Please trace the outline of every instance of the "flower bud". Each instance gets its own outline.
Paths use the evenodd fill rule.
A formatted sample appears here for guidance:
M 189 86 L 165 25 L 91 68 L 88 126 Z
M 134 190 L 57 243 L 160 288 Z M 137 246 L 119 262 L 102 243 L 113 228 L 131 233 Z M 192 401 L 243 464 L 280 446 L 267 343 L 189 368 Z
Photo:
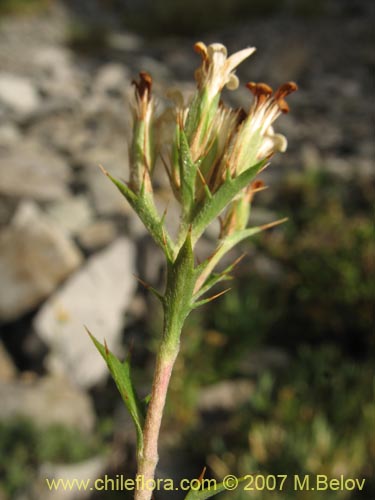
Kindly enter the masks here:
M 130 153 L 130 186 L 133 191 L 138 193 L 142 191 L 148 193 L 152 193 L 151 174 L 154 165 L 155 157 L 153 141 L 153 126 L 154 104 L 151 94 L 152 82 L 151 76 L 145 72 L 140 72 L 140 82 L 133 81 L 135 91 L 133 136 L 132 145 Z

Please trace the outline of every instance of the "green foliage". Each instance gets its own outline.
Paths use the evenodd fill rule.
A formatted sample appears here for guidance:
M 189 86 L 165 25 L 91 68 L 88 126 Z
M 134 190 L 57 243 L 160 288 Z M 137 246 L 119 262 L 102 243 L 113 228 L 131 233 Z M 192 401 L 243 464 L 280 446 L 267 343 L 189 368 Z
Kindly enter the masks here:
M 225 0 L 207 0 L 203 3 L 199 0 L 190 0 L 188 9 L 182 0 L 155 0 L 145 4 L 150 15 L 144 16 L 144 3 L 142 12 L 136 9 L 124 13 L 124 20 L 127 25 L 150 34 L 197 34 L 222 27 L 239 20 L 261 16 L 276 15 L 282 12 L 294 15 L 307 17 L 325 14 L 325 3 L 321 0 L 312 3 L 308 0 L 251 0 L 233 0 L 229 2 Z
M 373 337 L 372 332 L 374 294 L 375 251 L 373 224 L 369 215 L 372 210 L 366 181 L 354 180 L 349 183 L 333 178 L 322 169 L 312 173 L 292 174 L 278 187 L 273 203 L 289 220 L 280 230 L 262 234 L 253 242 L 268 264 L 268 274 L 245 259 L 230 293 L 201 311 L 201 315 L 188 322 L 181 360 L 176 364 L 176 380 L 172 382 L 168 418 L 176 426 L 175 417 L 187 428 L 184 440 L 195 461 L 211 464 L 218 477 L 228 474 L 243 475 L 258 471 L 262 474 L 306 474 L 366 478 L 366 492 L 350 493 L 324 492 L 324 500 L 375 498 L 375 485 L 372 465 L 375 459 L 375 442 L 372 430 L 375 417 L 374 389 L 375 383 L 372 362 Z M 234 413 L 204 421 L 195 409 L 200 387 L 220 380 L 246 376 L 241 362 L 246 356 L 268 346 L 274 348 L 276 344 L 288 351 L 290 361 L 287 367 L 265 371 L 255 379 L 256 389 L 245 404 Z M 256 492 L 257 500 L 276 499 L 321 500 L 322 492 L 293 492 L 290 483 L 283 492 Z M 244 500 L 250 495 L 239 488 L 236 492 L 223 493 L 222 498 Z M 184 396 L 179 381 L 183 381 Z
M 29 487 L 35 478 L 37 468 L 40 464 L 48 462 L 65 463 L 72 463 L 82 461 L 103 450 L 96 436 L 87 437 L 77 430 L 55 425 L 43 429 L 36 426 L 30 421 L 23 419 L 14 419 L 8 422 L 0 422 L 0 489 L 11 498 L 15 498 L 17 493 Z
M 239 351 L 265 341 L 293 348 L 302 338 L 304 342 L 336 342 L 345 350 L 355 349 L 359 352 L 365 352 L 375 346 L 371 332 L 373 320 L 373 304 L 375 300 L 375 246 L 373 224 L 369 216 L 371 208 L 364 189 L 361 184 L 348 186 L 332 179 L 323 172 L 310 175 L 293 175 L 280 187 L 275 199 L 275 204 L 289 219 L 280 231 L 264 233 L 256 241 L 256 245 L 266 259 L 269 268 L 276 267 L 277 275 L 269 278 L 255 268 L 247 261 L 248 273 L 244 265 L 232 292 L 223 298 L 213 314 L 208 310 L 207 327 L 226 333 Z M 351 194 L 356 197 L 354 206 L 350 199 Z M 257 333 L 249 338 L 250 331 Z
M 332 478 L 344 473 L 345 477 L 366 478 L 368 499 L 375 487 L 371 465 L 375 458 L 375 441 L 371 429 L 375 414 L 374 392 L 375 382 L 371 364 L 360 364 L 344 359 L 335 348 L 322 346 L 319 350 L 304 347 L 300 348 L 296 359 L 282 375 L 264 374 L 257 386 L 257 390 L 238 419 L 232 418 L 226 438 L 235 458 L 227 465 L 233 473 L 243 474 L 256 470 L 263 474 L 312 475 L 325 474 Z M 302 492 L 293 491 L 290 483 L 285 489 L 289 498 L 297 498 L 305 500 L 319 500 L 323 492 L 306 491 Z M 325 491 L 324 498 L 328 500 L 339 498 L 346 499 L 353 498 L 351 492 L 333 492 Z M 258 492 L 257 498 L 264 500 L 269 498 L 270 492 Z M 285 498 L 285 492 L 274 492 L 273 496 L 276 500 Z M 243 493 L 238 493 L 228 498 L 240 499 L 246 498 Z M 248 449 L 242 445 L 248 441 Z
M 96 56 L 102 52 L 108 50 L 109 44 L 108 46 L 109 28 L 99 23 L 99 21 L 95 23 L 88 23 L 78 19 L 76 19 L 67 26 L 66 41 L 67 45 L 78 52 L 85 54 L 95 54 Z
M 295 342 L 303 331 L 305 340 L 318 341 L 326 338 L 338 342 L 345 347 L 351 347 L 355 342 L 361 350 L 365 350 L 374 347 L 373 337 L 370 333 L 373 322 L 373 305 L 375 298 L 375 247 L 373 223 L 369 215 L 371 211 L 371 204 L 367 197 L 365 185 L 353 182 L 348 185 L 332 179 L 323 172 L 305 176 L 293 176 L 280 190 L 278 197 L 285 211 L 290 214 L 290 222 L 285 227 L 285 231 L 276 238 L 265 237 L 260 247 L 282 266 L 284 274 L 277 302 L 284 309 L 276 326 L 279 331 L 288 332 L 283 341 Z
M 225 418 L 217 416 L 209 421 L 197 423 L 196 417 L 185 436 L 184 443 L 196 461 L 208 463 L 219 478 L 231 473 L 239 477 L 256 472 L 263 475 L 287 474 L 289 478 L 283 492 L 254 492 L 259 500 L 276 499 L 321 500 L 322 491 L 294 491 L 290 478 L 297 474 L 302 476 L 324 474 L 334 478 L 343 473 L 345 477 L 366 478 L 367 498 L 371 498 L 375 491 L 372 465 L 375 459 L 375 442 L 372 430 L 375 416 L 375 380 L 371 362 L 358 362 L 345 358 L 336 348 L 326 345 L 316 348 L 301 345 L 287 368 L 276 371 L 265 371 L 258 378 L 255 391 L 243 405 Z M 184 377 L 184 386 L 188 392 L 193 384 L 197 391 L 197 381 L 187 357 L 188 370 L 178 373 Z M 249 494 L 240 487 L 235 491 L 221 494 L 223 499 L 245 500 Z M 338 497 L 336 492 L 324 492 L 324 500 L 355 499 L 354 493 L 344 491 Z M 211 350 L 204 344 L 200 344 L 207 359 Z M 222 464 L 217 470 L 214 464 Z M 172 399 L 176 395 L 172 389 Z M 183 352 L 184 357 L 190 354 Z M 208 367 L 202 371 L 207 373 Z
M 126 184 L 106 173 L 107 176 L 119 190 L 133 208 L 142 221 L 157 245 L 164 251 L 168 260 L 172 259 L 174 251 L 174 245 L 166 231 L 163 224 L 164 222 L 163 217 L 160 217 L 153 203 L 148 197 L 141 194 L 135 194 Z
M 0 14 L 32 14 L 37 13 L 48 7 L 51 3 L 52 0 L 0 0 Z

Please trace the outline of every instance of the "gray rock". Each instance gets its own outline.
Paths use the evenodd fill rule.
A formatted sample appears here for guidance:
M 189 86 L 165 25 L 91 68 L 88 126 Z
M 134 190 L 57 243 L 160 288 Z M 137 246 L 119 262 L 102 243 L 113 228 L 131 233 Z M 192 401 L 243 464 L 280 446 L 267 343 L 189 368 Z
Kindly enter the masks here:
M 152 75 L 153 80 L 158 84 L 163 81 L 170 82 L 173 77 L 170 69 L 164 63 L 157 60 L 153 58 L 146 56 L 140 56 L 137 61 L 137 71 L 142 71 L 146 68 L 148 73 Z
M 7 147 L 11 146 L 17 142 L 21 139 L 21 134 L 17 127 L 14 125 L 10 123 L 5 123 L 0 125 L 0 147 Z
M 39 71 L 42 76 L 39 81 L 39 86 L 45 95 L 51 98 L 72 101 L 78 101 L 82 93 L 82 76 L 80 70 L 73 66 L 73 55 L 68 49 L 56 46 L 50 47 L 42 47 L 35 56 L 35 66 Z
M 94 82 L 93 88 L 94 92 L 98 92 L 102 94 L 110 94 L 115 93 L 119 95 L 123 94 L 129 85 L 129 77 L 127 72 L 124 66 L 120 64 L 116 63 L 108 63 L 99 68 L 99 69 Z
M 198 400 L 198 407 L 201 412 L 219 410 L 230 411 L 234 410 L 250 400 L 251 395 L 254 393 L 255 387 L 255 383 L 247 379 L 240 379 L 236 380 L 229 380 L 220 382 L 204 388 L 200 392 Z
M 143 47 L 144 42 L 142 38 L 136 35 L 131 33 L 117 32 L 109 32 L 107 40 L 108 46 L 112 49 L 119 51 L 127 52 L 132 51 L 139 50 Z
M 325 159 L 324 163 L 326 171 L 343 181 L 349 181 L 356 178 L 366 181 L 370 181 L 375 177 L 374 165 L 372 159 L 354 157 L 354 155 L 346 158 L 328 157 Z
M 119 351 L 120 336 L 124 325 L 124 313 L 131 299 L 136 286 L 136 281 L 132 275 L 134 268 L 134 249 L 130 241 L 125 238 L 120 238 L 109 247 L 89 259 L 85 267 L 73 276 L 49 299 L 36 316 L 34 326 L 38 334 L 51 350 L 47 360 L 47 365 L 50 371 L 64 373 L 77 384 L 85 388 L 93 386 L 105 378 L 108 372 L 106 366 L 84 329 L 85 324 L 100 341 L 106 340 L 110 349 L 115 352 Z
M 303 167 L 306 170 L 315 171 L 321 168 L 322 164 L 322 159 L 318 148 L 313 144 L 306 143 L 302 145 L 300 154 Z
M 46 210 L 50 216 L 51 220 L 55 221 L 57 225 L 65 229 L 69 232 L 73 234 L 77 233 L 81 229 L 85 227 L 92 222 L 93 216 L 92 209 L 89 202 L 85 196 L 81 195 L 82 196 L 71 197 L 57 202 L 50 205 Z
M 337 178 L 343 181 L 348 181 L 353 178 L 356 173 L 357 167 L 356 163 L 344 158 L 330 157 L 326 158 L 324 163 L 325 165 L 325 170 Z
M 92 491 L 89 486 L 86 491 L 82 488 L 78 491 L 78 488 L 74 488 L 70 491 L 67 489 L 49 490 L 46 486 L 46 478 L 51 479 L 55 479 L 70 480 L 74 479 L 85 482 L 90 479 L 92 486 L 95 480 L 103 477 L 109 462 L 105 456 L 98 456 L 82 462 L 71 464 L 57 464 L 47 463 L 42 465 L 39 470 L 39 478 L 33 489 L 32 500 L 39 500 L 41 497 L 44 500 L 78 500 L 88 498 L 92 495 Z
M 79 243 L 82 247 L 89 251 L 96 250 L 105 246 L 112 242 L 115 239 L 117 231 L 116 230 L 116 226 L 111 221 L 107 220 L 99 220 L 83 228 L 77 235 Z
M 10 226 L 4 229 L 0 234 L 0 279 L 3 288 L 7 292 L 0 295 L 0 318 L 4 320 L 11 320 L 28 311 L 34 307 L 45 298 L 73 271 L 80 265 L 82 258 L 78 249 L 59 227 L 40 211 L 36 205 L 31 202 L 23 202 L 16 213 Z
M 29 418 L 39 426 L 58 424 L 75 428 L 83 432 L 89 433 L 93 430 L 95 422 L 95 416 L 90 398 L 86 394 L 70 384 L 67 379 L 60 377 L 48 377 L 39 378 L 32 377 L 6 382 L 0 382 L 0 398 L 2 402 L 0 409 L 0 419 L 5 420 L 20 417 Z
M 38 93 L 32 82 L 27 78 L 8 73 L 2 73 L 0 76 L 0 101 L 6 105 L 11 111 L 21 115 L 27 115 L 33 112 L 38 108 L 40 101 Z
M 63 78 L 67 74 L 71 74 L 74 69 L 72 65 L 73 54 L 66 48 L 58 46 L 42 46 L 39 50 L 34 59 L 34 63 L 37 68 L 43 72 L 46 77 Z
M 17 145 L 17 147 L 3 152 L 0 159 L 0 194 L 10 197 L 26 197 L 42 201 L 54 200 L 66 197 L 68 194 L 67 182 L 71 180 L 71 173 L 67 163 L 57 155 L 36 143 L 26 142 Z

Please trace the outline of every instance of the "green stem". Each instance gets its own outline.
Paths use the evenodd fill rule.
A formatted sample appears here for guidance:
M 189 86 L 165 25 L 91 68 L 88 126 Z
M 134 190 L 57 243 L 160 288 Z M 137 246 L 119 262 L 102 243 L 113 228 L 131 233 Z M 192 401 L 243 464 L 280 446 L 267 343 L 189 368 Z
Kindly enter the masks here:
M 173 367 L 179 351 L 181 331 L 185 320 L 191 309 L 191 302 L 194 284 L 190 238 L 181 249 L 174 263 L 169 263 L 166 292 L 163 299 L 164 309 L 164 330 L 157 357 L 150 401 L 148 408 L 143 431 L 143 449 L 138 452 L 137 488 L 135 492 L 135 500 L 150 500 L 152 493 L 150 486 L 155 476 L 155 472 L 158 461 L 158 441 L 165 402 Z
M 144 429 L 144 445 L 142 455 L 138 457 L 137 485 L 139 485 L 135 492 L 135 500 L 149 500 L 152 496 L 152 489 L 151 485 L 155 475 L 155 471 L 158 461 L 158 441 L 165 402 L 171 375 L 179 349 L 177 345 L 176 348 L 167 354 L 161 350 L 157 359 L 151 396 Z

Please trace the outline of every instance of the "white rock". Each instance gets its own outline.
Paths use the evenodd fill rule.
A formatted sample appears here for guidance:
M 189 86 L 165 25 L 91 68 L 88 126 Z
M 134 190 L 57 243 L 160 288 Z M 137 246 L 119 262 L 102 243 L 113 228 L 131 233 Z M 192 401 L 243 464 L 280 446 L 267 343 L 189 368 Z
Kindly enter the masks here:
M 91 251 L 106 246 L 114 240 L 116 236 L 116 228 L 114 224 L 110 221 L 106 220 L 99 220 L 84 228 L 79 232 L 78 237 L 79 244 L 86 249 Z
M 12 320 L 36 306 L 41 301 L 54 291 L 57 286 L 73 271 L 80 265 L 82 258 L 80 252 L 74 244 L 57 225 L 41 212 L 33 202 L 23 202 L 16 213 L 11 225 L 3 230 L 0 234 L 0 281 L 4 292 L 0 296 L 0 318 L 4 320 Z
M 95 422 L 95 416 L 90 398 L 82 391 L 75 387 L 65 378 L 48 376 L 41 378 L 32 378 L 0 383 L 0 397 L 1 401 L 0 420 L 7 420 L 16 417 L 24 417 L 32 420 L 39 426 L 44 426 L 58 424 L 75 428 L 83 432 L 89 433 L 93 430 Z
M 49 371 L 66 373 L 75 383 L 85 388 L 93 386 L 107 376 L 107 368 L 84 329 L 84 324 L 101 342 L 105 338 L 110 349 L 118 352 L 120 336 L 124 325 L 124 313 L 131 299 L 136 286 L 136 281 L 132 275 L 134 268 L 134 249 L 130 241 L 125 238 L 120 238 L 109 247 L 89 259 L 86 266 L 68 280 L 61 289 L 56 292 L 41 309 L 35 318 L 34 326 L 38 334 L 51 349 L 50 355 L 46 358 Z
M 85 196 L 81 195 L 80 196 L 72 197 L 57 202 L 52 204 L 47 208 L 47 212 L 54 221 L 61 227 L 73 234 L 77 233 L 81 229 L 90 224 L 93 218 L 93 213 L 90 204 Z
M 1 101 L 14 112 L 24 115 L 32 113 L 38 108 L 40 101 L 38 93 L 30 80 L 26 78 L 8 73 L 0 74 L 0 101 Z
M 71 172 L 67 163 L 58 156 L 52 153 L 47 149 L 35 143 L 27 142 L 29 143 L 20 144 L 15 148 L 3 152 L 0 158 L 0 194 L 12 197 L 25 197 L 43 201 L 60 199 L 68 196 L 68 191 L 67 184 L 71 178 Z

